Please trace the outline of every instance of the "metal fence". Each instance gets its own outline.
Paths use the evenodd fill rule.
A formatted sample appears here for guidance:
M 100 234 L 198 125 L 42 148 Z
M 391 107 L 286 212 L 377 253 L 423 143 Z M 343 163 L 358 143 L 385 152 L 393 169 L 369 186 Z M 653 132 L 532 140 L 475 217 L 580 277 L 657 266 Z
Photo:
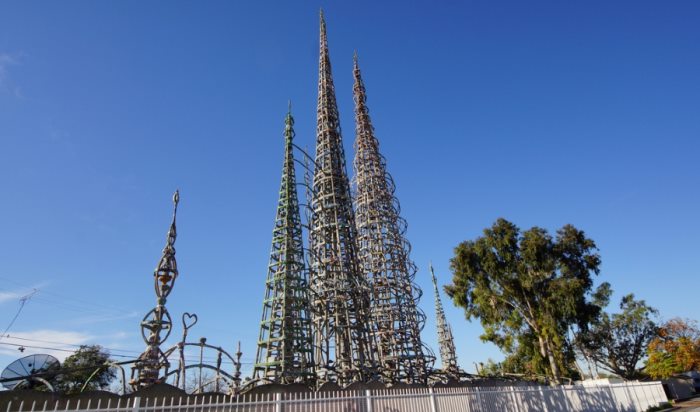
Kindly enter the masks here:
M 451 388 L 424 388 L 294 393 L 278 394 L 251 394 L 232 397 L 221 395 L 206 395 L 197 397 L 125 398 L 105 400 L 65 400 L 61 402 L 41 401 L 9 403 L 5 412 L 83 411 L 88 412 L 209 412 L 220 411 L 243 412 L 461 412 L 500 412 L 504 411 L 523 412 L 535 411 L 550 412 L 569 411 L 592 412 L 596 411 L 642 412 L 667 400 L 660 382 L 635 383 L 600 386 L 515 387 L 473 388 L 469 387 Z

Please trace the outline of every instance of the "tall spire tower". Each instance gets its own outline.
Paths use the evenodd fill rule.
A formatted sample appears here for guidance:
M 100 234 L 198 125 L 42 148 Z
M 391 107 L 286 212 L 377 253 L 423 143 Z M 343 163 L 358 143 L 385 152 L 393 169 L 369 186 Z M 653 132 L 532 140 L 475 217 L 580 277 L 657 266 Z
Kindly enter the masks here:
M 141 323 L 142 335 L 147 345 L 146 350 L 141 354 L 134 367 L 132 373 L 138 373 L 137 377 L 132 377 L 131 384 L 136 388 L 146 387 L 160 382 L 160 370 L 170 365 L 160 346 L 170 336 L 172 325 L 172 320 L 165 306 L 166 301 L 174 286 L 175 281 L 179 274 L 175 257 L 176 252 L 174 247 L 177 235 L 176 226 L 176 216 L 179 199 L 179 191 L 175 191 L 173 198 L 174 207 L 172 221 L 167 235 L 165 248 L 163 249 L 162 256 L 154 273 L 155 291 L 157 299 L 157 306 L 144 317 Z
M 441 300 L 438 288 L 437 280 L 431 263 L 430 263 L 430 270 L 434 287 L 435 299 L 436 317 L 439 348 L 443 372 L 449 376 L 455 378 L 459 376 L 460 372 L 457 362 L 456 352 L 453 335 L 449 324 L 446 319 Z
M 309 238 L 310 279 L 312 306 L 312 319 L 314 343 L 314 359 L 320 381 L 334 380 L 343 385 L 356 381 L 370 380 L 376 373 L 375 352 L 369 328 L 369 286 L 362 275 L 358 264 L 356 231 L 349 182 L 346 171 L 346 165 L 328 50 L 325 20 L 321 11 L 320 18 L 320 49 L 315 166 L 312 186 L 311 215 Z
M 265 294 L 256 359 L 254 367 L 254 378 L 267 380 L 276 383 L 288 383 L 313 380 L 311 324 L 309 306 L 307 273 L 305 268 L 301 221 L 297 191 L 293 152 L 294 123 L 290 108 L 285 120 L 285 151 L 280 190 L 268 269 Z
M 385 160 L 379 151 L 379 142 L 375 136 L 366 102 L 366 94 L 356 53 L 354 59 L 354 94 L 356 129 L 354 168 L 355 172 L 354 181 L 356 189 L 355 208 L 361 270 L 369 282 L 372 290 L 371 300 L 372 330 L 377 345 L 381 372 L 384 379 L 390 382 L 423 383 L 427 380 L 428 368 L 420 336 L 425 317 L 418 309 L 417 303 L 422 293 L 414 281 L 416 269 L 409 256 L 410 246 L 405 237 L 406 222 L 399 214 L 399 203 L 394 195 L 395 187 L 391 175 L 387 172 Z

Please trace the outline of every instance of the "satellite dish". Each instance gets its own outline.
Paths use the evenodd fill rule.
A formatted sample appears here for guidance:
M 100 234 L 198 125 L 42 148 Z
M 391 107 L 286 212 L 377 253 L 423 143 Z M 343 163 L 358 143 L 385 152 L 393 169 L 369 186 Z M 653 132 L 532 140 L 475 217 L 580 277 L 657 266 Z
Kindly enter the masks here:
M 31 385 L 39 381 L 51 389 L 53 389 L 47 380 L 50 376 L 45 375 L 48 372 L 57 371 L 60 367 L 60 362 L 53 356 L 46 354 L 34 354 L 18 359 L 7 366 L 0 375 L 0 380 L 5 388 L 10 390 L 27 385 Z M 35 377 L 36 374 L 44 374 L 44 375 Z

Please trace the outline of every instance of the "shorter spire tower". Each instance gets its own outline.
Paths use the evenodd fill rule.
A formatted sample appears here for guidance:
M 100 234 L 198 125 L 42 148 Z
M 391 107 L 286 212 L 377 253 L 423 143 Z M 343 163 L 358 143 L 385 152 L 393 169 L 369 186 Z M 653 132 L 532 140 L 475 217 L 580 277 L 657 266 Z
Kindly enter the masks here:
M 285 151 L 280 190 L 267 275 L 266 287 L 257 353 L 254 368 L 254 378 L 267 380 L 276 383 L 288 383 L 306 381 L 313 378 L 311 328 L 308 292 L 308 276 L 304 261 L 304 250 L 293 153 L 294 123 L 290 105 L 289 111 L 285 119 Z
M 179 200 L 179 191 L 176 191 L 173 196 L 174 210 L 171 224 L 167 236 L 166 245 L 162 252 L 162 256 L 154 273 L 155 289 L 157 300 L 157 306 L 144 317 L 141 323 L 142 336 L 147 345 L 146 349 L 138 359 L 133 369 L 131 384 L 136 388 L 146 387 L 160 382 L 160 370 L 169 366 L 169 362 L 162 351 L 160 346 L 170 335 L 172 328 L 172 320 L 165 306 L 166 301 L 174 286 L 175 281 L 179 274 L 175 257 L 176 252 L 174 247 L 177 235 L 176 226 L 176 217 Z M 139 373 L 137 377 L 132 377 L 135 372 Z
M 432 280 L 434 288 L 438 342 L 443 372 L 450 377 L 457 378 L 460 374 L 460 370 L 457 361 L 456 351 L 453 337 L 450 325 L 447 321 L 441 301 L 437 280 L 431 263 L 430 270 L 432 276 Z

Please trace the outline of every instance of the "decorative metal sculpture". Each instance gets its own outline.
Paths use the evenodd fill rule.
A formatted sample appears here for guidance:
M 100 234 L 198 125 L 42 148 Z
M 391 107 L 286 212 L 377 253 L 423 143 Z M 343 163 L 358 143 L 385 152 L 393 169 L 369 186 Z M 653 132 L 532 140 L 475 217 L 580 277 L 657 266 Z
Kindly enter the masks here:
M 405 237 L 406 222 L 400 215 L 399 200 L 394 196 L 395 188 L 394 181 L 386 169 L 386 162 L 379 150 L 379 141 L 375 136 L 366 102 L 365 88 L 361 75 L 356 53 L 354 59 L 354 92 L 356 131 L 354 166 L 355 200 L 355 219 L 358 236 L 360 266 L 372 289 L 371 308 L 373 332 L 377 345 L 382 376 L 386 382 L 426 383 L 432 359 L 426 359 L 420 335 L 426 317 L 417 306 L 423 291 L 414 283 L 416 268 L 409 256 L 411 248 Z
M 163 381 L 172 380 L 173 385 L 191 393 L 201 393 L 207 391 L 219 392 L 223 391 L 232 395 L 238 393 L 241 384 L 240 359 L 242 355 L 239 342 L 235 358 L 222 348 L 208 344 L 207 339 L 203 337 L 196 343 L 187 342 L 189 330 L 197 323 L 198 319 L 197 315 L 186 312 L 182 315 L 183 336 L 181 341 L 163 353 L 169 359 L 177 350 L 179 358 L 178 368 L 164 373 Z M 188 364 L 185 354 L 187 347 L 199 349 L 198 362 Z M 205 363 L 204 350 L 211 350 L 216 351 L 215 366 Z M 187 370 L 198 370 L 198 374 L 192 382 L 187 381 Z M 228 373 L 222 367 L 223 363 L 231 364 L 234 372 Z M 212 371 L 213 375 L 205 377 L 204 370 Z
M 442 372 L 450 378 L 458 378 L 462 373 L 458 365 L 454 340 L 450 326 L 446 319 L 441 300 L 438 288 L 437 280 L 431 263 L 430 263 L 430 271 L 432 276 L 432 280 L 434 288 L 438 341 L 440 350 L 440 354 L 442 366 Z
M 346 165 L 327 43 L 326 25 L 321 11 L 320 20 L 320 47 L 315 166 L 312 186 L 311 213 L 309 236 L 310 284 L 315 367 L 320 382 L 333 381 L 343 385 L 356 381 L 365 381 L 376 377 L 375 347 L 370 331 L 369 300 L 369 287 L 358 265 L 356 229 Z
M 161 349 L 161 345 L 169 336 L 172 330 L 172 320 L 165 306 L 167 298 L 172 291 L 178 272 L 174 245 L 177 237 L 176 226 L 176 217 L 179 200 L 179 191 L 176 191 L 173 197 L 174 208 L 172 221 L 167 236 L 166 245 L 158 265 L 154 273 L 155 291 L 157 298 L 157 306 L 144 317 L 141 323 L 142 336 L 147 345 L 146 349 L 136 362 L 132 372 L 131 384 L 136 388 L 146 387 L 163 381 L 159 378 L 161 369 L 167 370 L 169 363 L 167 358 Z
M 293 153 L 294 123 L 290 105 L 285 121 L 285 151 L 281 182 L 267 276 L 256 358 L 254 366 L 253 379 L 276 383 L 313 382 L 314 375 L 312 355 L 311 322 L 309 306 L 308 277 L 304 260 L 304 248 Z

